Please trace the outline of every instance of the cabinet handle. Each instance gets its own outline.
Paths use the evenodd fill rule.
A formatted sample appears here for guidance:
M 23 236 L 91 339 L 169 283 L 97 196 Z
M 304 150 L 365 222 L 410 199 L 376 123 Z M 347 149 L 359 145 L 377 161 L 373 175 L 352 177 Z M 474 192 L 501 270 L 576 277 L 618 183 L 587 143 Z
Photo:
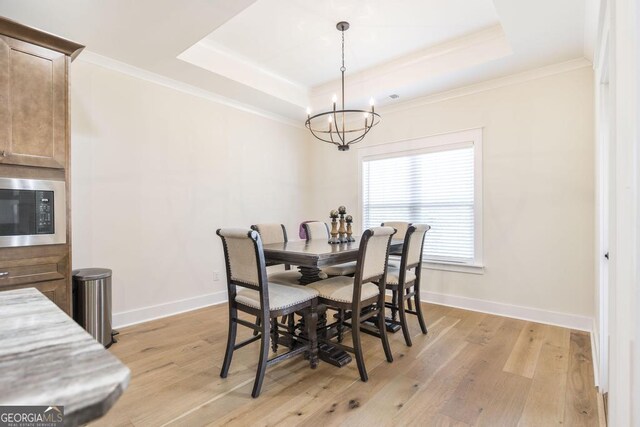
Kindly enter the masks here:
M 9 272 L 7 271 L 3 272 L 0 272 L 0 279 L 3 279 L 9 275 Z

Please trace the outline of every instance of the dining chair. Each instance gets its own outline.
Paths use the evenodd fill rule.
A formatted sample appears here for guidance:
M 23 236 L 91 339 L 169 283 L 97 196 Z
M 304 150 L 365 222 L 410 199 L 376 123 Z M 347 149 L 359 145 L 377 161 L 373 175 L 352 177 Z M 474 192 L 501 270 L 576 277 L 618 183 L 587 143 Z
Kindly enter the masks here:
M 257 231 L 241 228 L 217 229 L 217 234 L 222 240 L 224 252 L 227 276 L 229 315 L 228 337 L 224 360 L 220 375 L 223 379 L 227 377 L 234 351 L 257 340 L 261 340 L 259 360 L 252 393 L 254 398 L 259 396 L 267 367 L 304 352 L 308 354 L 311 368 L 315 368 L 318 362 L 317 349 L 317 313 L 316 309 L 318 292 L 311 288 L 302 286 L 284 285 L 269 282 L 266 272 L 266 266 L 261 238 Z M 277 322 L 278 316 L 286 316 L 300 311 L 305 318 L 306 336 L 291 334 L 286 325 L 282 325 Z M 274 337 L 273 324 L 276 329 L 275 340 L 281 334 L 287 337 L 291 350 L 270 359 L 268 357 L 270 340 Z M 259 333 L 255 336 L 236 344 L 237 325 L 245 326 Z M 244 320 L 238 317 L 239 310 L 261 319 L 260 326 Z
M 330 237 L 329 225 L 327 223 L 319 221 L 312 221 L 302 224 L 307 237 L 307 241 L 314 240 L 322 240 L 327 241 Z M 326 277 L 339 276 L 349 276 L 355 274 L 356 268 L 356 261 L 353 261 L 321 268 L 321 275 L 323 272 Z
M 283 224 L 271 223 L 265 223 L 261 224 L 256 224 L 251 226 L 251 229 L 256 231 L 260 234 L 263 245 L 278 243 L 284 243 L 288 242 L 287 234 L 285 226 Z M 285 264 L 285 271 L 272 272 L 268 274 L 269 281 L 275 283 L 287 285 L 298 285 L 301 273 L 291 269 L 291 265 Z M 281 265 L 280 263 L 272 262 L 267 264 L 267 266 Z
M 375 227 L 364 232 L 361 238 L 355 277 L 337 276 L 309 284 L 308 287 L 315 289 L 319 294 L 319 302 L 340 313 L 337 322 L 324 326 L 323 331 L 336 327 L 338 331 L 338 342 L 331 342 L 332 345 L 354 354 L 361 379 L 365 383 L 368 379 L 362 349 L 360 334 L 361 330 L 380 338 L 388 363 L 393 361 L 385 326 L 385 292 L 388 255 L 391 239 L 396 230 L 390 227 Z M 342 333 L 345 326 L 351 328 L 352 340 L 352 347 L 342 344 Z M 370 319 L 377 319 L 377 328 L 363 323 Z M 321 335 L 319 340 L 327 344 L 329 340 Z
M 408 228 L 411 224 L 410 222 L 400 221 L 386 221 L 381 224 L 381 226 L 388 226 L 397 230 L 396 235 L 394 235 L 394 239 L 400 240 L 404 240 L 407 232 Z M 391 268 L 399 268 L 402 252 L 402 248 L 390 249 L 389 266 Z M 412 304 L 410 299 L 407 302 L 409 310 L 413 310 Z
M 381 226 L 385 226 L 390 227 L 396 229 L 396 235 L 394 235 L 394 239 L 400 240 L 404 240 L 408 228 L 411 224 L 410 222 L 396 221 L 386 221 L 381 224 Z M 398 256 L 402 255 L 402 249 L 397 249 L 395 250 L 391 249 L 389 254 Z
M 320 221 L 308 221 L 300 225 L 304 228 L 304 233 L 306 236 L 306 240 L 323 239 L 330 239 L 330 229 L 328 224 L 324 222 Z
M 403 249 L 399 268 L 392 267 L 388 268 L 386 278 L 386 289 L 392 290 L 392 301 L 385 306 L 392 311 L 392 322 L 401 326 L 407 347 L 412 345 L 406 316 L 407 312 L 417 316 L 423 334 L 427 334 L 427 328 L 423 317 L 420 299 L 420 288 L 424 242 L 426 233 L 430 230 L 430 226 L 425 224 L 415 224 L 409 226 L 405 234 Z M 413 298 L 415 305 L 415 311 L 410 307 L 406 310 L 404 302 L 408 302 Z M 398 312 L 400 319 L 399 323 L 396 319 Z

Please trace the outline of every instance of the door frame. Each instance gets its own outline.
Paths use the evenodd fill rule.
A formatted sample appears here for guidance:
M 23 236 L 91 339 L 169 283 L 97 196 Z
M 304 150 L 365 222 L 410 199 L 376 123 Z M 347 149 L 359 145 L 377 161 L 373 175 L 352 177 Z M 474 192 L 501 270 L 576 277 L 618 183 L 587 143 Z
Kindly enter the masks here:
M 615 64 L 612 57 L 612 50 L 609 27 L 609 2 L 603 1 L 601 12 L 598 44 L 594 63 L 595 79 L 595 95 L 596 183 L 596 227 L 595 264 L 596 290 L 594 335 L 595 357 L 594 363 L 596 382 L 600 393 L 607 393 L 609 389 L 609 353 L 611 306 L 610 291 L 615 282 L 615 264 L 609 262 L 610 252 L 615 245 L 615 153 L 613 129 L 614 123 L 614 94 L 610 85 L 610 77 L 615 71 Z

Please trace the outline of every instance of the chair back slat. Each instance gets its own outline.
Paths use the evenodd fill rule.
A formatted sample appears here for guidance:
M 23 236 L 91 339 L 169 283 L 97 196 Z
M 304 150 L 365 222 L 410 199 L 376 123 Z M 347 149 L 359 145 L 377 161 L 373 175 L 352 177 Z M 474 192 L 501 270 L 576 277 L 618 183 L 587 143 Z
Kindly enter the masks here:
M 360 246 L 361 257 L 359 257 L 359 264 L 356 277 L 359 278 L 361 283 L 366 283 L 380 276 L 384 276 L 386 272 L 388 253 L 391 239 L 395 232 L 394 228 L 388 227 L 375 227 L 365 231 L 362 238 Z
M 406 268 L 411 268 L 420 265 L 422 261 L 423 248 L 425 236 L 431 227 L 425 224 L 414 224 L 409 227 L 406 236 L 405 236 L 403 252 L 404 252 L 403 259 Z
M 329 231 L 329 227 L 326 223 L 319 221 L 313 221 L 302 224 L 306 232 L 307 240 L 322 239 L 329 239 L 330 235 Z

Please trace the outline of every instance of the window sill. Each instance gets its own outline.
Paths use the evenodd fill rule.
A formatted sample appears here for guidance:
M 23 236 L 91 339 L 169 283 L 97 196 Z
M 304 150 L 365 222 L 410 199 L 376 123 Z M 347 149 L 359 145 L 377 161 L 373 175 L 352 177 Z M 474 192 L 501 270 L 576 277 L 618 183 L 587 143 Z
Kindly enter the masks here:
M 427 262 L 423 262 L 423 268 L 425 269 L 447 271 L 464 273 L 475 274 L 484 274 L 484 265 L 473 265 L 457 264 L 449 263 Z

